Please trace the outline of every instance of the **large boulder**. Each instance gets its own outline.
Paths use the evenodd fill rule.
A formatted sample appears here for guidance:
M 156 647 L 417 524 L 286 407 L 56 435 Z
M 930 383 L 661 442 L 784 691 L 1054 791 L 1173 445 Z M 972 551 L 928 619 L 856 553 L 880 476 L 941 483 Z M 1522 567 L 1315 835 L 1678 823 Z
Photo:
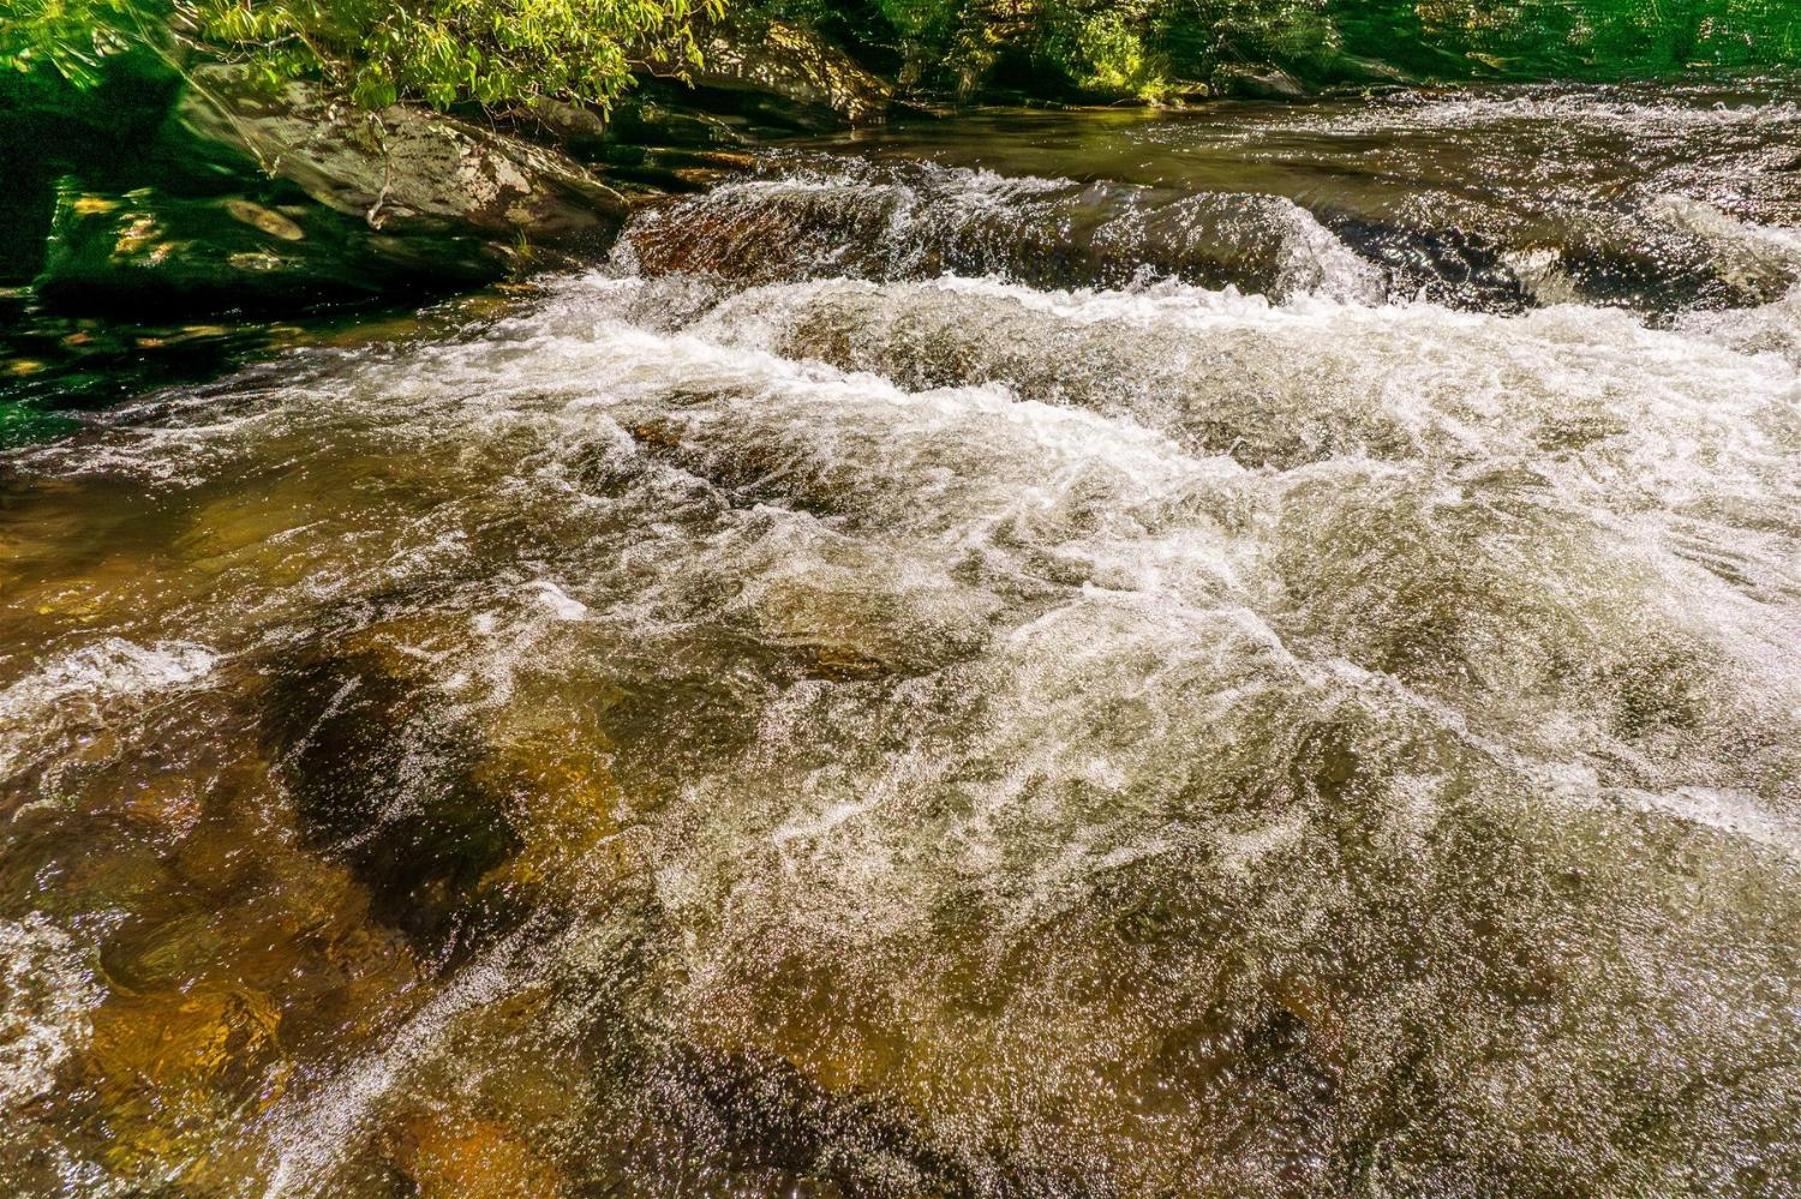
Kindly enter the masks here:
M 314 84 L 292 80 L 271 89 L 239 65 L 209 65 L 195 69 L 177 114 L 179 122 L 199 138 L 243 152 L 269 173 L 291 182 L 320 203 L 389 233 L 445 232 L 552 243 L 603 239 L 616 230 L 628 210 L 626 197 L 559 152 L 442 113 L 398 104 L 373 112 L 357 111 Z
M 625 197 L 565 153 L 459 119 L 401 104 L 370 113 L 340 102 L 318 85 L 294 80 L 271 87 L 240 65 L 209 64 L 193 68 L 161 129 L 142 139 L 151 149 L 122 168 L 103 153 L 63 167 L 68 172 L 37 205 L 52 213 L 32 290 L 54 309 L 140 312 L 245 309 L 294 312 L 322 303 L 368 300 L 429 287 L 462 287 L 499 279 L 536 258 L 599 249 L 618 230 L 629 210 Z M 126 180 L 125 187 L 88 187 L 95 179 Z M 31 268 L 23 254 L 14 273 Z
M 801 117 L 808 110 L 830 114 L 853 125 L 878 121 L 886 115 L 892 99 L 892 86 L 859 66 L 846 54 L 811 30 L 782 21 L 745 19 L 722 22 L 701 35 L 702 64 L 697 67 L 672 53 L 645 63 L 652 75 L 682 75 L 697 88 L 760 94 L 785 102 Z

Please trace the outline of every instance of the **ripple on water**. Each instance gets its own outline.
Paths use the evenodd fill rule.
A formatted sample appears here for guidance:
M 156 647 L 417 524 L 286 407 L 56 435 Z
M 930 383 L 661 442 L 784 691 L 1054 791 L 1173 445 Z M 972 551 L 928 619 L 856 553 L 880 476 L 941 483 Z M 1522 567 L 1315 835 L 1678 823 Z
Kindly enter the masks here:
M 760 280 L 605 274 L 562 279 L 516 312 L 406 347 L 311 352 L 210 407 L 177 398 L 91 433 L 89 470 L 64 446 L 14 459 L 60 489 L 7 496 L 0 536 L 30 547 L 0 619 L 10 644 L 48 647 L 4 664 L 9 822 L 0 953 L 19 1016 L 0 1050 L 0 1080 L 63 1181 L 261 1195 L 420 1194 L 1237 1195 L 1776 1194 L 1791 1171 L 1801 1103 L 1792 1002 L 1801 925 L 1801 578 L 1794 300 L 1660 321 L 1572 302 L 1512 317 L 1300 287 L 1276 299 L 1173 282 L 1061 290 L 958 276 Z M 72 547 L 125 527 L 143 579 L 29 540 L 35 505 Z M 995 191 L 996 237 L 1061 184 Z M 122 527 L 110 499 L 151 496 Z

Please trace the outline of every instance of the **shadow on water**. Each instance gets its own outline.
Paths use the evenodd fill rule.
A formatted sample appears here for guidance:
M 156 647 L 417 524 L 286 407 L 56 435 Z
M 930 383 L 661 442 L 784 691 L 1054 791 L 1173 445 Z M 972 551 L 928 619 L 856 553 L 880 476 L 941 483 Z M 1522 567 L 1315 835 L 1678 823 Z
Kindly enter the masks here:
M 309 346 L 341 347 L 437 335 L 502 308 L 524 288 L 501 287 L 460 293 L 421 309 L 417 299 L 403 304 L 330 305 L 280 318 L 236 311 L 194 315 L 177 323 L 160 323 L 89 313 L 77 315 L 43 311 L 24 292 L 0 298 L 0 311 L 12 319 L 0 335 L 0 447 L 21 446 L 72 434 L 119 402 L 163 388 L 202 383 L 229 375 L 232 371 Z

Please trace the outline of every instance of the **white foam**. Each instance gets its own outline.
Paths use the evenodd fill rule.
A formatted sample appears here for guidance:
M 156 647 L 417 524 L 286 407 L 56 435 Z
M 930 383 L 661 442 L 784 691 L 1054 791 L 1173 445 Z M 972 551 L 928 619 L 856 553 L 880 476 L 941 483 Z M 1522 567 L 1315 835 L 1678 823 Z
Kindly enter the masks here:
M 1386 918 L 1342 903 L 1332 820 L 1353 811 L 1402 863 L 1415 850 L 1454 903 L 1465 862 L 1428 836 L 1436 823 L 1476 809 L 1490 840 L 1625 801 L 1643 814 L 1712 830 L 1747 871 L 1795 846 L 1793 775 L 1801 670 L 1793 655 L 1801 602 L 1800 394 L 1792 361 L 1709 317 L 1654 329 L 1632 314 L 1568 304 L 1516 318 L 1367 301 L 1362 270 L 1309 241 L 1291 299 L 1174 285 L 1044 291 L 988 279 L 791 283 L 701 295 L 696 281 L 578 277 L 552 282 L 536 306 L 469 337 L 341 363 L 285 400 L 291 424 L 220 425 L 205 434 L 237 456 L 383 454 L 384 470 L 417 472 L 425 503 L 355 528 L 376 545 L 364 596 L 415 595 L 452 614 L 450 648 L 411 660 L 476 714 L 567 716 L 604 676 L 663 724 L 633 747 L 657 800 L 642 836 L 660 963 L 647 1021 L 681 1035 L 757 1005 L 777 967 L 798 962 L 916 1027 L 946 1009 L 1015 1055 L 991 1108 L 955 1107 L 945 1125 L 972 1140 L 1056 1097 L 1055 1073 L 1105 1069 L 1111 1046 L 1082 1028 L 1090 945 L 1058 941 L 1058 929 L 1113 928 L 1095 896 L 1161 887 L 1204 917 L 1245 895 L 1277 894 L 1279 911 L 1242 910 L 1219 933 L 1241 957 L 1331 943 L 1327 920 Z M 265 1118 L 269 1196 L 320 1194 L 463 1021 L 578 948 L 509 942 L 464 968 L 377 1050 L 293 1087 Z M 219 657 L 199 641 L 140 645 L 115 635 L 46 663 L 0 695 L 7 721 L 55 720 L 69 699 L 155 693 L 204 681 Z M 935 951 L 948 947 L 1017 984 L 1000 1012 L 963 1013 Z M 1188 993 L 1146 969 L 1127 1047 L 1163 1044 L 1162 1016 Z M 360 498 L 324 495 L 290 542 L 326 553 Z M 195 634 L 238 645 L 268 609 L 255 595 L 207 611 Z M 955 1041 L 917 1037 L 919 1087 L 957 1076 Z M 1660 936 L 1628 950 L 1676 952 L 1688 934 L 1658 909 L 1632 913 Z M 194 459 L 193 447 L 131 442 L 130 454 Z M 748 1018 L 731 1032 L 751 1045 L 766 1029 Z M 980 927 L 945 933 L 969 909 Z
M 1755 289 L 1785 289 L 1801 279 L 1801 229 L 1751 224 L 1737 219 L 1704 201 L 1681 195 L 1660 195 L 1650 208 L 1652 216 L 1701 239 L 1712 247 L 1721 276 L 1738 286 Z
M 220 659 L 216 652 L 197 642 L 161 641 L 144 646 L 120 637 L 108 637 L 53 659 L 0 691 L 0 730 L 10 726 L 22 733 L 73 698 L 92 702 L 141 696 L 184 688 L 205 680 Z M 15 737 L 8 746 L 0 746 L 0 776 L 12 768 L 20 747 Z
M 52 1089 L 59 1068 L 86 1039 L 89 1011 L 99 1002 L 100 993 L 87 962 L 87 954 L 69 934 L 35 911 L 18 920 L 0 920 L 0 993 L 7 1001 L 0 1009 L 0 1110 L 10 1110 Z
M 556 583 L 546 580 L 538 580 L 528 585 L 536 593 L 538 601 L 549 610 L 559 621 L 580 621 L 589 613 L 586 605 L 570 596 Z

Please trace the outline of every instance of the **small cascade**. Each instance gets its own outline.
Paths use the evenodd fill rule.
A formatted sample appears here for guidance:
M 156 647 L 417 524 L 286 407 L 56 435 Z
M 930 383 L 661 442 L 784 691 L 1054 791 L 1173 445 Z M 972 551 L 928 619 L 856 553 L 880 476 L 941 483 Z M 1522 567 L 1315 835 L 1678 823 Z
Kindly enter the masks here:
M 1784 1193 L 1801 1121 L 1801 658 L 1801 289 L 1790 195 L 1759 181 L 1734 200 L 1679 176 L 1703 156 L 1733 181 L 1755 127 L 1732 109 L 1534 92 L 1243 110 L 1236 136 L 1184 114 L 1095 115 L 1081 155 L 981 125 L 929 136 L 782 152 L 751 176 L 637 215 L 608 262 L 393 335 L 310 346 L 210 386 L 144 395 L 57 442 L 7 454 L 0 480 L 0 874 L 13 907 L 0 915 L 2 1170 L 20 1194 L 716 1196 L 1338 1199 Z M 1625 140 L 1633 159 L 1583 206 L 1560 190 Z M 1541 192 L 1504 165 L 1508 148 L 1542 155 Z

